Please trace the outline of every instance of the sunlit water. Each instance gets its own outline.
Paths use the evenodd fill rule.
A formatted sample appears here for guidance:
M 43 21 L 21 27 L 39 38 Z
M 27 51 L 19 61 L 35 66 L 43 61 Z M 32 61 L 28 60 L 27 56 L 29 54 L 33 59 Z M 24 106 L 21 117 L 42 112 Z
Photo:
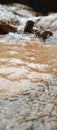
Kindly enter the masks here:
M 36 43 L 32 42 L 30 43 L 26 42 L 28 43 L 16 44 L 10 44 L 0 43 L 0 130 L 57 130 L 57 103 L 56 98 L 57 100 L 57 46 L 54 46 Z

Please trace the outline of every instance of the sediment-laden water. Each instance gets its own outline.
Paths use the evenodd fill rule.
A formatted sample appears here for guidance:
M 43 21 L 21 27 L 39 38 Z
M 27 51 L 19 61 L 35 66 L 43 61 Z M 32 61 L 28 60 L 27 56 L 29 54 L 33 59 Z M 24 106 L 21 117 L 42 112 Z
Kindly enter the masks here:
M 11 44 L 0 43 L 0 130 L 57 130 L 57 46 L 47 45 L 45 44 L 37 43 L 30 41 L 32 42 L 28 42 L 20 44 L 16 42 L 15 44 L 11 43 Z

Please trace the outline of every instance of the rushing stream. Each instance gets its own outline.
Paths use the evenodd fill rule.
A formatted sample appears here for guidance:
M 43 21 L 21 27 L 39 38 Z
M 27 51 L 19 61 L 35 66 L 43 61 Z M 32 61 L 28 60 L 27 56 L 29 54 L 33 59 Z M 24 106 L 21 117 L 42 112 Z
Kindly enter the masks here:
M 48 45 L 39 43 L 29 42 L 25 43 L 19 44 L 10 44 L 0 43 L 0 130 L 57 130 L 57 100 L 56 102 L 57 96 L 57 46 Z

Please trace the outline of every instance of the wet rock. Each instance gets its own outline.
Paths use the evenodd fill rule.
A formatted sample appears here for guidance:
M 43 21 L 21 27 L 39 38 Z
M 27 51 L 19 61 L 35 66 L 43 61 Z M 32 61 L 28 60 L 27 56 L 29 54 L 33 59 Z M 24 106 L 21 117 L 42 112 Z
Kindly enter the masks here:
M 44 39 L 45 39 L 49 36 L 52 36 L 52 31 L 46 29 L 46 30 L 42 27 L 41 26 L 39 30 L 34 30 L 35 35 Z
M 13 26 L 6 23 L 2 23 L 4 22 L 0 23 L 0 34 L 6 34 L 10 32 L 17 32 L 17 28 Z
M 41 36 L 43 39 L 47 39 L 48 36 L 52 36 L 52 32 L 47 30 L 44 30 L 41 35 Z
M 34 22 L 30 20 L 31 21 L 27 21 L 24 29 L 24 32 L 32 33 L 34 24 Z

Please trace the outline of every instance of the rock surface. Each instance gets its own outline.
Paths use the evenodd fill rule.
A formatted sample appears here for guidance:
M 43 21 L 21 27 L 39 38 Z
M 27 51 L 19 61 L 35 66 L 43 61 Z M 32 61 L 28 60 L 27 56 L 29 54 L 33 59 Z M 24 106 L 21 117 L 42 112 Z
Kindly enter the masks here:
M 33 30 L 34 34 L 35 32 L 36 38 L 37 36 L 41 38 L 42 37 L 44 41 L 45 38 L 46 40 L 48 36 L 52 36 L 52 31 L 46 29 L 41 26 L 40 25 L 40 29 L 38 30 Z
M 5 23 L 1 22 L 3 23 L 0 23 L 0 34 L 6 34 L 10 32 L 17 32 L 17 28 L 9 24 Z
M 33 21 L 27 21 L 27 22 L 24 29 L 24 33 L 28 32 L 29 33 L 33 33 L 33 29 L 34 23 Z

